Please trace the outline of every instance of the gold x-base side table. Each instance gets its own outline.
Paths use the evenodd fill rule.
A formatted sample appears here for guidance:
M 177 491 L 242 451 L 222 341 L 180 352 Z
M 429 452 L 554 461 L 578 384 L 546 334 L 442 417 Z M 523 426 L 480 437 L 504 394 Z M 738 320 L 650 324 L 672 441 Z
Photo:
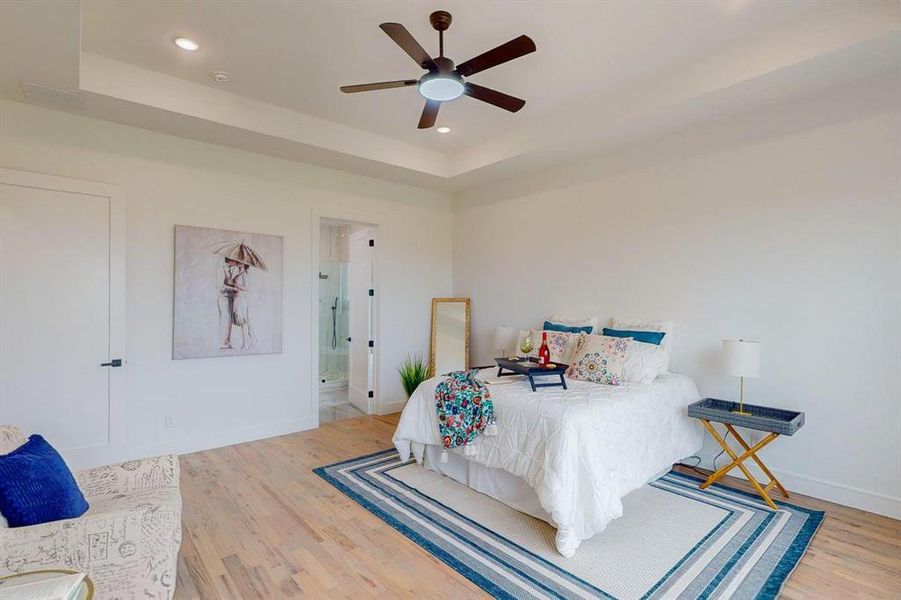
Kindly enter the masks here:
M 744 449 L 743 454 L 737 455 L 709 421 L 705 419 L 700 419 L 702 423 L 731 459 L 732 462 L 722 467 L 710 475 L 706 481 L 698 487 L 705 489 L 723 477 L 734 468 L 738 467 L 757 492 L 771 509 L 777 510 L 777 507 L 770 497 L 769 492 L 774 486 L 784 498 L 789 498 L 789 493 L 756 454 L 760 450 L 778 437 L 778 433 L 770 433 L 753 446 L 749 445 L 730 424 L 725 424 L 726 428 Z M 771 481 L 762 486 L 743 463 L 750 457 Z
M 781 435 L 791 436 L 804 425 L 804 412 L 744 404 L 745 412 L 738 412 L 736 403 L 712 398 L 706 398 L 688 406 L 688 415 L 699 419 L 710 434 L 732 461 L 711 474 L 699 487 L 705 489 L 722 478 L 733 469 L 738 468 L 769 507 L 773 510 L 778 510 L 769 493 L 774 487 L 785 498 L 789 498 L 789 493 L 759 457 L 758 452 Z M 736 426 L 756 430 L 768 432 L 766 436 L 752 446 L 736 431 Z M 750 458 L 770 480 L 764 485 L 756 479 L 745 463 Z M 726 438 L 731 434 L 741 447 L 740 454 L 727 443 Z M 724 425 L 728 433 L 725 437 L 720 435 L 712 422 L 718 422 Z

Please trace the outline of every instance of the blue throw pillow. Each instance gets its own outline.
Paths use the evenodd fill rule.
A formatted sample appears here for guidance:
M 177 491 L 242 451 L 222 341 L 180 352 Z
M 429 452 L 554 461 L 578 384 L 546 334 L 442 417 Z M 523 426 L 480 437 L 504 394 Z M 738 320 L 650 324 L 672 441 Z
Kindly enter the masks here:
M 603 328 L 603 335 L 613 337 L 630 337 L 639 342 L 647 343 L 656 345 L 660 345 L 665 335 L 665 332 L 642 331 L 622 330 Z
M 0 455 L 0 512 L 7 519 L 9 527 L 29 526 L 57 520 L 79 517 L 88 510 L 88 505 L 71 472 L 58 452 L 41 435 L 32 435 L 25 444 L 5 455 Z
M 561 324 L 545 321 L 543 326 L 543 330 L 571 333 L 591 333 L 592 330 L 592 326 L 584 326 L 580 327 L 568 326 Z

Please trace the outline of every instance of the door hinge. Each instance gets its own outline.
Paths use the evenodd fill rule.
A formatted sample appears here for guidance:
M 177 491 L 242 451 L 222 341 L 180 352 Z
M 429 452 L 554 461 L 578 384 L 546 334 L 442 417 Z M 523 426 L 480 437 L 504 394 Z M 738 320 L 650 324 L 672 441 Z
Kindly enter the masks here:
M 368 292 L 370 297 L 373 297 L 375 294 L 375 290 L 370 288 Z
M 368 346 L 371 348 L 374 348 L 374 340 L 369 340 L 368 342 Z
M 370 390 L 369 392 L 368 390 L 368 398 L 373 398 L 374 396 L 374 392 Z
M 375 245 L 375 241 L 374 239 L 370 239 L 369 241 L 369 245 L 370 247 L 374 247 Z
M 123 363 L 122 359 L 113 359 L 109 362 L 101 363 L 100 366 L 105 367 L 122 367 Z

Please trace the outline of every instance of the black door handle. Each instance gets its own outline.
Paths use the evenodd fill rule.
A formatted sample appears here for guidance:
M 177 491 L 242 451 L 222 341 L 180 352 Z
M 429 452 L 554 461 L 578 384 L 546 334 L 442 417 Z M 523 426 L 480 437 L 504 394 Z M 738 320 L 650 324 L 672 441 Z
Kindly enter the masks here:
M 347 337 L 346 340 L 347 342 L 351 342 L 351 337 Z
M 122 367 L 123 363 L 122 359 L 113 359 L 109 362 L 99 364 L 101 365 L 99 366 L 106 367 Z

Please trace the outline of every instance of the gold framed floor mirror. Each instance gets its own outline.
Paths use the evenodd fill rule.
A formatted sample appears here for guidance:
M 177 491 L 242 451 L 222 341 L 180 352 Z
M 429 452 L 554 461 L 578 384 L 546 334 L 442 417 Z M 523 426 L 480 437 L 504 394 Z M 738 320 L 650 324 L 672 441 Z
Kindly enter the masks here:
M 442 374 L 462 370 L 468 370 L 470 365 L 470 318 L 471 306 L 469 298 L 457 297 L 449 298 L 432 298 L 429 375 Z

